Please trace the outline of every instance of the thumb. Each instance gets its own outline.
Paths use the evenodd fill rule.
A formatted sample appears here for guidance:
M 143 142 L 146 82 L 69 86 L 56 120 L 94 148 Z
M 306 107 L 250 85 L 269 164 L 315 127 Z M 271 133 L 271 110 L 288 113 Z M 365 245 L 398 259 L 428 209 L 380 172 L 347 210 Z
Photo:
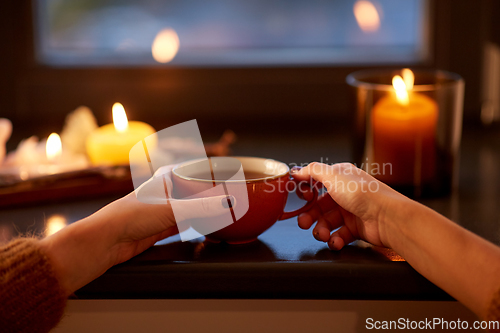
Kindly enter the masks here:
M 290 172 L 294 179 L 296 179 L 300 181 L 304 180 L 308 180 L 310 178 L 314 179 L 314 180 L 322 183 L 329 178 L 332 174 L 333 170 L 332 166 L 317 162 L 313 162 L 303 168 L 297 167 L 291 168 Z
M 134 190 L 136 196 L 139 201 L 143 203 L 150 204 L 167 204 L 169 195 L 168 194 L 168 182 L 169 178 L 167 178 L 160 176 L 156 177 L 154 176 L 142 184 Z
M 361 169 L 350 163 L 339 163 L 331 165 L 316 162 L 312 162 L 306 167 L 299 169 L 292 169 L 291 171 L 293 178 L 300 180 L 306 180 L 310 178 L 322 183 L 328 190 L 336 190 L 338 184 L 346 184 L 353 181 L 354 183 L 374 181 L 378 183 L 379 181 Z M 350 191 L 344 186 L 341 191 L 342 192 Z
M 217 196 L 192 199 L 174 200 L 170 200 L 170 202 L 176 223 L 189 219 L 198 218 L 205 218 L 218 216 L 226 213 L 230 213 L 230 208 L 235 207 L 236 205 L 236 200 L 234 196 L 228 195 Z
M 314 162 L 299 170 L 296 169 L 292 176 L 299 180 L 305 180 L 311 178 L 323 184 L 334 201 L 341 205 L 344 208 L 349 210 L 353 200 L 365 197 L 368 193 L 375 192 L 382 188 L 385 188 L 384 184 L 362 170 L 350 163 L 339 163 L 331 165 L 327 165 L 322 163 Z
M 171 192 L 173 187 L 171 179 L 171 171 L 175 165 L 168 165 L 159 168 L 152 177 L 135 189 L 134 191 L 138 200 L 141 202 L 149 204 L 168 204 L 168 198 L 171 197 Z

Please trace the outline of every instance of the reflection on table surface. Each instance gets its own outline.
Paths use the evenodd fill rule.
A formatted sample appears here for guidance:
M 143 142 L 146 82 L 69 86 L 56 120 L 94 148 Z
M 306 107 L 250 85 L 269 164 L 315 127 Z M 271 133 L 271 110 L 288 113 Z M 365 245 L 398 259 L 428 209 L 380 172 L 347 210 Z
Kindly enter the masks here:
M 112 268 L 106 273 L 77 292 L 78 298 L 250 298 L 349 299 L 450 300 L 449 296 L 420 275 L 399 256 L 391 250 L 372 246 L 364 242 L 356 242 L 337 252 L 330 251 L 325 243 L 316 241 L 310 231 L 298 228 L 296 218 L 280 221 L 259 237 L 258 241 L 242 245 L 234 245 L 210 243 L 202 238 L 183 243 L 177 235 L 161 242 L 131 260 Z M 500 160 L 500 134 L 477 130 L 465 131 L 462 148 L 460 190 L 448 197 L 422 200 L 422 202 L 483 237 L 500 245 L 500 206 L 497 201 L 500 196 L 500 169 L 494 168 Z M 289 135 L 261 136 L 240 136 L 233 149 L 234 155 L 259 156 L 279 160 L 292 165 L 302 165 L 312 161 L 332 163 L 350 160 L 350 143 L 348 133 L 335 131 L 330 134 L 318 133 L 314 135 L 299 137 Z M 19 233 L 47 235 L 94 212 L 118 196 L 39 206 L 1 210 L 0 215 L 0 241 L 5 242 Z M 293 210 L 304 204 L 294 195 L 290 195 L 286 210 Z
M 421 200 L 427 205 L 481 236 L 500 245 L 500 169 L 500 133 L 490 132 L 477 129 L 465 129 L 462 142 L 460 177 L 460 189 L 449 197 Z M 267 157 L 276 159 L 292 165 L 304 165 L 312 161 L 321 161 L 325 163 L 332 163 L 350 160 L 350 143 L 348 133 L 334 130 L 333 134 L 319 134 L 300 137 L 289 135 L 261 136 L 241 136 L 233 149 L 234 155 Z M 66 224 L 72 223 L 93 213 L 120 196 L 109 196 L 107 197 L 56 204 L 9 209 L 1 209 L 0 214 L 0 242 L 5 242 L 18 234 L 45 235 Z M 284 223 L 280 222 L 260 237 L 261 241 L 275 247 L 278 241 L 280 248 L 296 253 L 297 247 L 292 240 L 285 240 L 286 235 L 276 235 L 271 231 Z M 289 233 L 288 237 L 298 237 L 316 250 L 326 249 L 324 245 L 316 242 L 307 231 L 296 230 Z M 286 209 L 295 209 L 303 203 L 291 194 Z M 277 239 L 268 239 L 273 234 Z

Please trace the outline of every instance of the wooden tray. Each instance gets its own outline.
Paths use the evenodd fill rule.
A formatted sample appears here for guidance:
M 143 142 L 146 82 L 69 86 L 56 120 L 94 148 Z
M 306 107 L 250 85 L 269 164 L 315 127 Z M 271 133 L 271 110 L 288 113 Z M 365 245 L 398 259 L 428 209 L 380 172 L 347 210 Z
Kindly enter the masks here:
M 23 181 L 16 179 L 0 179 L 0 208 L 5 207 L 13 207 L 26 206 L 35 204 L 58 203 L 66 200 L 85 199 L 108 195 L 126 195 L 134 190 L 130 169 L 128 165 L 121 166 L 103 167 L 94 167 L 82 170 L 56 174 L 31 179 Z M 218 142 L 205 144 L 205 150 L 208 156 L 227 156 L 230 152 L 230 146 L 237 139 L 233 131 L 227 129 Z
M 115 166 L 117 167 L 93 168 L 32 179 L 7 186 L 0 187 L 0 207 L 16 207 L 37 204 L 56 203 L 61 201 L 95 197 L 114 194 L 120 195 L 124 195 L 134 190 L 129 166 Z

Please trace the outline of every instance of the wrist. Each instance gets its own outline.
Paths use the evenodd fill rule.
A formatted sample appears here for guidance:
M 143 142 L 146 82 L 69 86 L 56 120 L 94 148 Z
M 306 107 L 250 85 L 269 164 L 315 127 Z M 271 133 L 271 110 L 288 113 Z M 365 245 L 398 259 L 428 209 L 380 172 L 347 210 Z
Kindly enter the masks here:
M 379 223 L 380 236 L 384 245 L 391 248 L 404 257 L 404 252 L 407 247 L 408 238 L 410 235 L 412 226 L 420 219 L 421 212 L 423 207 L 418 203 L 394 191 L 391 195 L 385 197 L 386 201 L 382 206 L 378 221 Z
M 46 254 L 54 269 L 55 274 L 64 290 L 69 295 L 104 273 L 107 269 L 111 267 L 111 261 L 109 253 L 109 246 L 106 240 L 108 237 L 107 232 L 96 221 L 89 217 L 83 220 L 71 224 L 60 231 L 40 241 L 41 250 Z

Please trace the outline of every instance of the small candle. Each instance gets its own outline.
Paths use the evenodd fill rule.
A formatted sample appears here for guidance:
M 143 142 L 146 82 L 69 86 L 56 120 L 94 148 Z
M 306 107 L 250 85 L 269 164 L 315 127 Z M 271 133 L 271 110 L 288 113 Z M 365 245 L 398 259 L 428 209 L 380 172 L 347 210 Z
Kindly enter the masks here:
M 32 137 L 21 142 L 16 151 L 9 153 L 6 163 L 0 168 L 0 176 L 16 177 L 12 179 L 24 180 L 62 173 L 71 172 L 88 168 L 89 163 L 85 155 L 81 154 L 75 154 L 63 148 L 60 136 L 56 133 L 52 133 L 45 142 L 38 142 L 37 137 Z
M 46 144 L 46 156 L 48 161 L 52 163 L 57 162 L 60 157 L 61 157 L 62 153 L 62 144 L 60 136 L 56 133 L 51 133 L 48 138 Z
M 55 174 L 74 171 L 84 169 L 88 167 L 88 161 L 83 154 L 73 154 L 70 152 L 64 150 L 62 144 L 60 136 L 56 133 L 51 133 L 47 139 L 45 146 L 46 161 L 33 166 L 29 172 L 31 178 L 41 175 Z
M 384 182 L 393 185 L 410 185 L 419 186 L 435 177 L 436 169 L 436 128 L 438 116 L 438 106 L 434 100 L 420 93 L 411 91 L 413 84 L 413 75 L 411 71 L 404 76 L 404 80 L 399 75 L 393 78 L 394 92 L 380 99 L 372 109 L 373 151 L 373 160 L 379 171 L 375 176 Z
M 134 121 L 128 121 L 124 108 L 120 103 L 115 103 L 112 110 L 113 114 L 113 124 L 108 124 L 94 130 L 87 139 L 86 145 L 87 153 L 92 163 L 96 165 L 120 165 L 129 163 L 129 153 L 131 148 L 137 143 L 149 136 L 155 133 L 154 128 L 144 122 Z

